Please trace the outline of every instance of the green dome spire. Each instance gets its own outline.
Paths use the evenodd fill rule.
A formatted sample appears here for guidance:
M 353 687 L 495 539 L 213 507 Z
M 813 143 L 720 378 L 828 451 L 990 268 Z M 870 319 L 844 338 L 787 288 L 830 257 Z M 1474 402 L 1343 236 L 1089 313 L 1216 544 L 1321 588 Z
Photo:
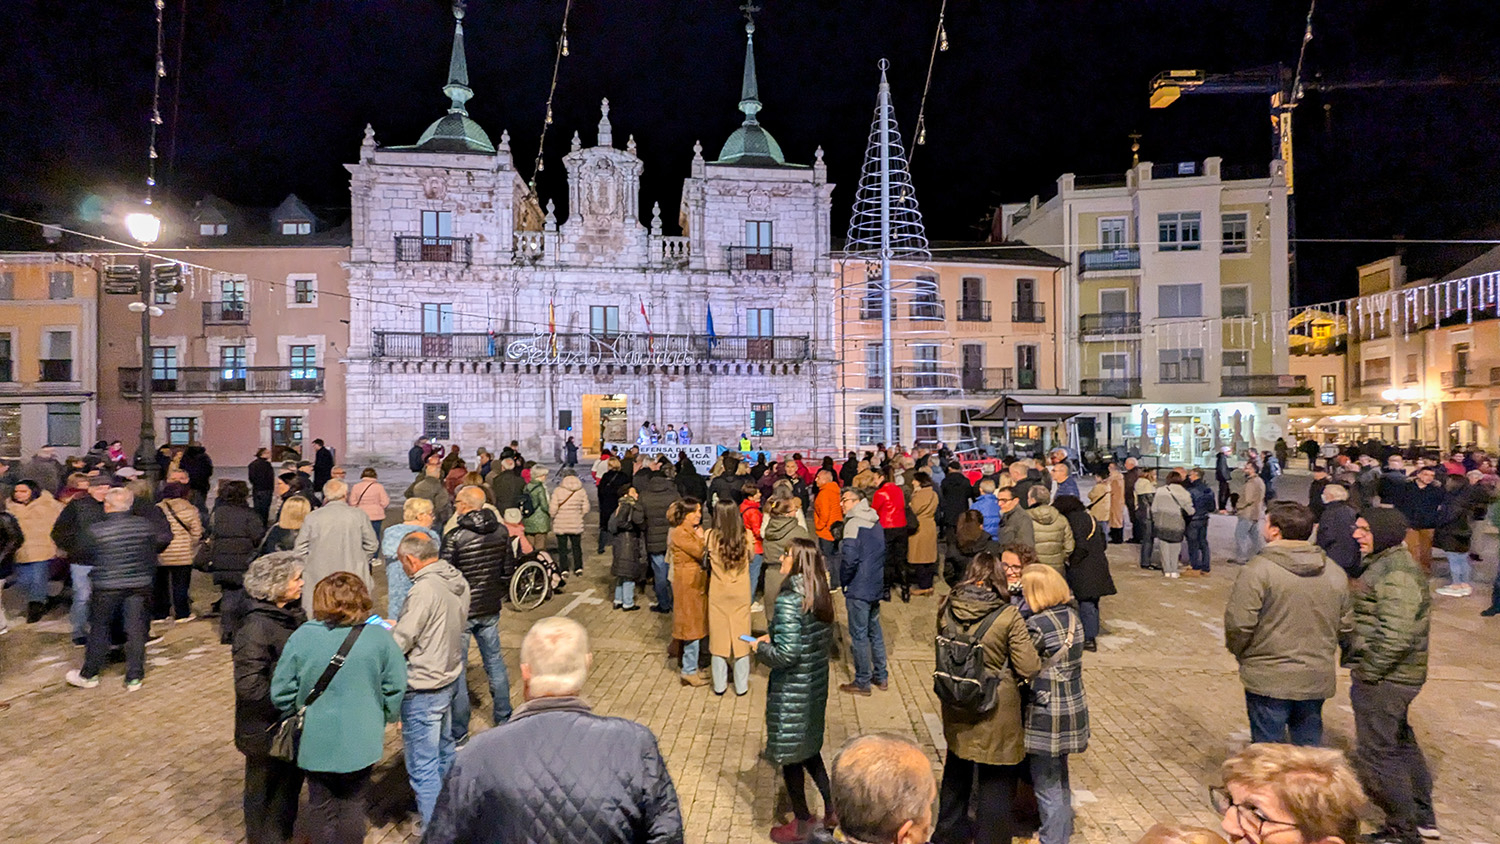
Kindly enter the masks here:
M 456 0 L 453 7 L 455 31 L 447 81 L 442 90 L 450 99 L 448 113 L 432 124 L 411 149 L 429 151 L 495 153 L 495 147 L 485 131 L 467 115 L 466 104 L 474 95 L 470 86 L 463 37 L 464 0 Z
M 742 95 L 738 106 L 745 116 L 742 126 L 731 134 L 721 151 L 717 163 L 768 166 L 785 166 L 785 159 L 779 144 L 758 122 L 758 114 L 762 107 L 759 97 L 754 56 L 753 36 L 755 28 L 751 14 L 758 9 L 748 4 L 741 8 L 745 10 L 747 19 L 745 28 L 747 39 L 746 55 L 742 83 Z

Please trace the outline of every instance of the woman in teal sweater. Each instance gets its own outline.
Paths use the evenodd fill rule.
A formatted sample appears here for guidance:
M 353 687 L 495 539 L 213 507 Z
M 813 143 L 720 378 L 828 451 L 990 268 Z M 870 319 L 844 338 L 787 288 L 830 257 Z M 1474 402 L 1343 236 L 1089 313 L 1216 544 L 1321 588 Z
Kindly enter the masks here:
M 406 663 L 391 633 L 379 624 L 364 624 L 371 614 L 372 602 L 363 581 L 349 572 L 337 572 L 321 580 L 314 589 L 313 620 L 302 624 L 289 638 L 273 673 L 271 700 L 284 713 L 299 709 L 354 627 L 362 628 L 346 660 L 320 697 L 307 708 L 297 763 L 306 774 L 309 790 L 309 820 L 315 841 L 336 844 L 362 844 L 365 834 L 365 796 L 372 766 L 383 757 L 384 724 L 397 722 L 406 685 Z

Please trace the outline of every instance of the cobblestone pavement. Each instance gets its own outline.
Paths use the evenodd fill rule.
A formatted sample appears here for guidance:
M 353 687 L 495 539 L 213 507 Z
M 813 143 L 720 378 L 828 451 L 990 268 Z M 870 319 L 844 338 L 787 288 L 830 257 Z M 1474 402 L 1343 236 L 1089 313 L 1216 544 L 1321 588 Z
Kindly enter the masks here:
M 172 627 L 152 648 L 144 691 L 126 694 L 119 665 L 106 669 L 100 688 L 80 691 L 64 685 L 63 673 L 81 661 L 59 610 L 33 626 L 15 622 L 15 594 L 7 591 L 13 631 L 0 639 L 0 761 L 0 837 L 12 842 L 229 842 L 243 840 L 240 815 L 242 759 L 232 746 L 232 695 L 228 654 L 207 620 Z M 1132 841 L 1158 820 L 1218 824 L 1205 800 L 1222 758 L 1248 741 L 1242 690 L 1222 642 L 1222 608 L 1237 568 L 1220 562 L 1209 579 L 1168 581 L 1136 567 L 1133 545 L 1110 549 L 1119 595 L 1104 602 L 1105 633 L 1098 653 L 1086 656 L 1086 683 L 1093 720 L 1092 748 L 1072 761 L 1078 838 L 1089 844 Z M 516 648 L 527 625 L 546 614 L 567 614 L 589 626 L 597 655 L 585 695 L 600 712 L 641 720 L 657 733 L 680 795 L 690 843 L 760 842 L 785 801 L 778 774 L 758 757 L 764 734 L 765 669 L 757 667 L 747 697 L 714 697 L 707 688 L 682 688 L 664 652 L 670 620 L 648 612 L 621 614 L 609 609 L 606 559 L 591 557 L 584 579 L 533 613 L 504 612 L 502 627 L 512 677 L 517 677 Z M 1414 708 L 1415 726 L 1435 772 L 1437 810 L 1445 841 L 1500 844 L 1500 824 L 1493 807 L 1500 761 L 1500 623 L 1478 617 L 1489 590 L 1467 599 L 1435 599 L 1431 678 Z M 828 703 L 827 754 L 852 734 L 881 729 L 911 734 L 929 750 L 936 768 L 944 744 L 930 683 L 933 597 L 892 604 L 883 615 L 892 666 L 890 691 L 861 699 L 833 692 Z M 370 841 L 415 841 L 396 726 L 387 734 L 387 757 L 378 769 Z M 1328 742 L 1348 749 L 1354 736 L 1344 672 L 1338 696 L 1325 708 Z M 1233 537 L 1231 520 L 1215 516 L 1212 534 L 1217 560 L 1225 559 Z M 1495 559 L 1495 537 L 1485 536 L 1479 582 L 1489 582 Z M 477 653 L 471 655 L 471 690 L 486 695 Z M 852 675 L 845 646 L 833 674 L 834 685 Z M 199 608 L 212 598 L 206 584 L 194 584 Z M 489 706 L 475 706 L 475 719 L 485 719 Z

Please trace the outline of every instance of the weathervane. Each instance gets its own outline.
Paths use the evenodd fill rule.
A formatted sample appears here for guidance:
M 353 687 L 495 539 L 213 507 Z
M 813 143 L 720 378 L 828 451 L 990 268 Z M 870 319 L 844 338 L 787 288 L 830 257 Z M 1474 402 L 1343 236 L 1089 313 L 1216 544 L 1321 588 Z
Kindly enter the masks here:
M 753 0 L 747 0 L 746 4 L 737 7 L 743 12 L 748 23 L 753 26 L 753 15 L 761 10 L 761 7 L 754 5 Z

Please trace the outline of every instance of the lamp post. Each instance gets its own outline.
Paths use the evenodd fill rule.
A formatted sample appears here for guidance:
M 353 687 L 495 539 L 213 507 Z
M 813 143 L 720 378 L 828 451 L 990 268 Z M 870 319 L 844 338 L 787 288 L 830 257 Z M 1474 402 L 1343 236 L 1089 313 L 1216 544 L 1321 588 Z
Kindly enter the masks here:
M 139 313 L 141 318 L 140 340 L 142 360 L 139 383 L 141 418 L 138 448 L 134 465 L 153 486 L 158 479 L 157 474 L 151 371 L 150 321 L 153 310 L 160 311 L 152 305 L 154 282 L 152 261 L 146 250 L 160 237 L 161 221 L 148 211 L 126 215 L 125 224 L 131 237 L 141 244 L 142 252 L 138 259 L 138 273 L 141 301 L 129 304 L 129 310 Z

